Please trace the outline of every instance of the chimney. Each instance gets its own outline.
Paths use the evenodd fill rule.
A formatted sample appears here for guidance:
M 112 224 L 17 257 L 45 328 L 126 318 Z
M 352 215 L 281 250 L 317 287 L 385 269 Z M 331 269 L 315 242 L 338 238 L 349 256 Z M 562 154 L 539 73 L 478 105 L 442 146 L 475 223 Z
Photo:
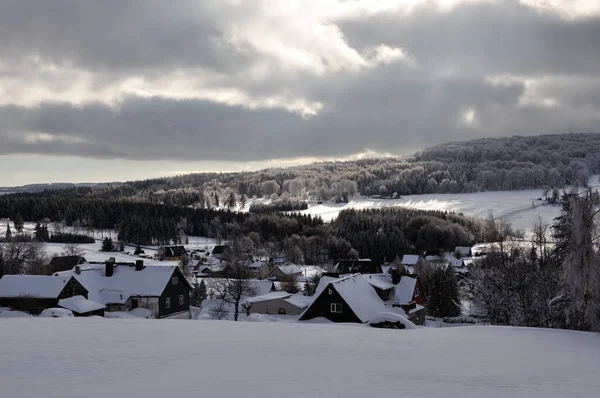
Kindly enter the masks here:
M 396 285 L 400 282 L 401 278 L 400 272 L 396 269 L 394 267 L 391 271 L 392 282 L 395 286 Z
M 77 275 L 81 274 L 81 269 L 79 265 L 76 265 L 75 268 L 75 272 Z
M 114 271 L 114 260 L 107 260 L 105 263 L 105 275 L 106 277 L 110 277 L 113 275 Z
M 135 265 L 135 271 L 139 271 L 143 270 L 144 267 L 143 260 L 136 260 Z

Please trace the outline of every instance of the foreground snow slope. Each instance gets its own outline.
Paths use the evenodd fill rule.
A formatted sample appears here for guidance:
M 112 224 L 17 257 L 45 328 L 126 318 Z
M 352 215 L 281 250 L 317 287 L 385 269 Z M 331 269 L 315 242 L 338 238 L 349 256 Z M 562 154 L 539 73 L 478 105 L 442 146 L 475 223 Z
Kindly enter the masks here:
M 0 322 L 0 397 L 12 398 L 33 397 L 81 397 L 96 398 L 119 397 L 254 397 L 258 398 L 305 397 L 461 397 L 535 397 L 596 396 L 600 363 L 600 335 L 590 333 L 494 327 L 463 327 L 439 329 L 383 330 L 360 325 L 277 323 L 236 323 L 224 321 L 173 321 L 85 319 L 32 319 L 5 319 Z

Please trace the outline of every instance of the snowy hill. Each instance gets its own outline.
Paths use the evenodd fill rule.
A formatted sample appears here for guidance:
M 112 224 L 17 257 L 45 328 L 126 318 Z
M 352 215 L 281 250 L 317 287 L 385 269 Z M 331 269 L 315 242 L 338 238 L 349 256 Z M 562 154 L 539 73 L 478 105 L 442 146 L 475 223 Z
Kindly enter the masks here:
M 600 351 L 600 338 L 597 334 L 566 331 L 500 327 L 461 327 L 441 329 L 393 330 L 374 329 L 361 325 L 274 323 L 236 323 L 224 321 L 177 321 L 85 319 L 47 319 L 32 318 L 0 320 L 0 396 L 13 398 L 46 397 L 79 397 L 96 398 L 119 397 L 220 397 L 279 398 L 283 396 L 302 397 L 339 397 L 352 398 L 402 396 L 413 397 L 538 397 L 593 396 L 597 394 Z
M 538 200 L 542 195 L 542 189 L 531 189 L 529 190 L 503 191 L 492 191 L 473 193 L 408 195 L 398 199 L 376 199 L 365 197 L 352 198 L 349 203 L 336 203 L 326 202 L 319 204 L 310 205 L 309 209 L 299 212 L 303 214 L 309 214 L 315 216 L 320 216 L 326 221 L 332 221 L 343 209 L 372 209 L 401 206 L 424 210 L 435 210 L 450 211 L 467 215 L 487 218 L 491 212 L 494 217 L 511 223 L 514 229 L 529 230 L 540 216 L 546 223 L 551 223 L 560 213 L 560 207 L 547 205 L 544 201 Z M 589 186 L 598 186 L 599 175 L 595 175 L 589 178 Z

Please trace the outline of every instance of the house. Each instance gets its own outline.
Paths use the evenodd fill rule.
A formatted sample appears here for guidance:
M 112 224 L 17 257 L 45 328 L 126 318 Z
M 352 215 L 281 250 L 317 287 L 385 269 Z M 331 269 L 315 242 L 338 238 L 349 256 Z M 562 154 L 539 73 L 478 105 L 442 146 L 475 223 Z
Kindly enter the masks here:
M 340 279 L 326 281 L 321 289 L 317 288 L 317 292 L 313 301 L 299 317 L 298 320 L 307 320 L 319 317 L 323 317 L 335 322 L 345 322 L 366 323 L 375 315 L 382 312 L 390 312 L 394 309 L 389 308 L 380 298 L 372 287 L 362 275 L 358 274 L 354 274 Z
M 137 260 L 136 263 L 116 263 L 109 261 L 103 264 L 85 264 L 75 267 L 72 271 L 59 272 L 54 275 L 71 276 L 78 280 L 89 292 L 89 300 L 105 305 L 108 312 L 119 311 L 128 311 L 138 308 L 144 308 L 150 310 L 155 318 L 190 318 L 189 299 L 191 287 L 188 281 L 177 266 L 143 266 L 143 260 Z
M 403 254 L 401 261 L 401 265 L 404 266 L 407 271 L 414 274 L 416 272 L 415 269 L 417 266 L 421 264 L 422 260 L 421 256 L 417 255 L 409 254 L 405 254 L 404 256 Z
M 80 295 L 87 299 L 89 291 L 77 280 L 68 275 L 62 276 L 34 275 L 4 275 L 0 280 L 0 306 L 4 306 L 36 315 L 45 309 L 55 307 L 58 305 L 59 300 L 70 297 Z
M 188 253 L 187 252 L 183 245 L 170 245 L 166 246 L 159 246 L 157 254 L 159 258 L 164 259 L 168 261 L 179 261 L 183 255 Z
M 282 291 L 276 291 L 263 295 L 249 298 L 244 301 L 246 305 L 251 304 L 249 311 L 250 314 L 255 313 L 277 315 L 291 315 L 298 316 L 306 309 L 312 300 L 308 297 L 303 295 L 302 293 L 292 294 Z
M 264 261 L 248 261 L 247 263 L 247 267 L 249 271 L 250 276 L 254 278 L 260 277 L 262 275 L 266 262 Z
M 81 264 L 88 262 L 83 256 L 73 255 L 75 256 L 56 256 L 52 258 L 49 264 L 50 272 L 51 274 L 57 272 L 69 270 L 75 266 Z
M 88 300 L 84 297 L 79 295 L 71 297 L 62 299 L 58 301 L 58 306 L 72 311 L 75 317 L 94 316 L 100 316 L 104 317 L 105 305 Z
M 456 246 L 454 252 L 455 253 L 460 255 L 460 257 L 470 257 L 471 255 L 471 247 L 469 246 Z
M 338 276 L 346 274 L 353 274 L 357 273 L 368 274 L 382 273 L 382 269 L 380 265 L 377 264 L 370 259 L 348 259 L 346 260 L 340 260 L 334 267 L 333 272 L 326 273 L 326 275 L 331 276 Z
M 291 276 L 299 277 L 303 275 L 303 270 L 301 266 L 293 264 L 287 265 L 279 265 L 272 269 L 269 274 L 269 278 L 274 278 L 279 281 Z
M 215 245 L 211 253 L 211 256 L 222 260 L 225 259 L 225 255 L 230 246 L 225 245 Z
M 425 307 L 426 299 L 420 281 L 417 276 L 407 275 L 403 275 L 395 286 L 393 298 L 390 300 L 393 308 L 402 308 L 409 319 L 410 320 L 417 325 L 424 325 L 425 317 Z
M 365 279 L 375 290 L 380 299 L 395 308 L 401 308 L 405 311 L 405 315 L 414 323 L 420 325 L 424 325 L 425 315 L 425 309 L 424 305 L 426 300 L 418 277 L 410 275 L 401 275 L 397 273 L 387 274 L 363 275 Z

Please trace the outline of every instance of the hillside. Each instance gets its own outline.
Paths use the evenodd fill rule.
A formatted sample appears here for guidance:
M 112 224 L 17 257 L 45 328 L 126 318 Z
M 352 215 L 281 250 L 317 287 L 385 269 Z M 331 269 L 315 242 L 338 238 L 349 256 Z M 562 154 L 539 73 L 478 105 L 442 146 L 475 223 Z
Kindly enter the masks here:
M 597 334 L 566 331 L 500 327 L 461 327 L 437 329 L 397 330 L 374 329 L 361 325 L 278 323 L 236 323 L 224 321 L 115 320 L 105 319 L 32 319 L 6 319 L 0 322 L 0 396 L 14 398 L 45 397 L 77 397 L 98 398 L 131 396 L 140 397 L 218 397 L 279 398 L 285 395 L 296 397 L 334 397 L 355 398 L 390 396 L 433 397 L 535 397 L 594 396 L 597 390 L 597 373 L 600 350 Z

